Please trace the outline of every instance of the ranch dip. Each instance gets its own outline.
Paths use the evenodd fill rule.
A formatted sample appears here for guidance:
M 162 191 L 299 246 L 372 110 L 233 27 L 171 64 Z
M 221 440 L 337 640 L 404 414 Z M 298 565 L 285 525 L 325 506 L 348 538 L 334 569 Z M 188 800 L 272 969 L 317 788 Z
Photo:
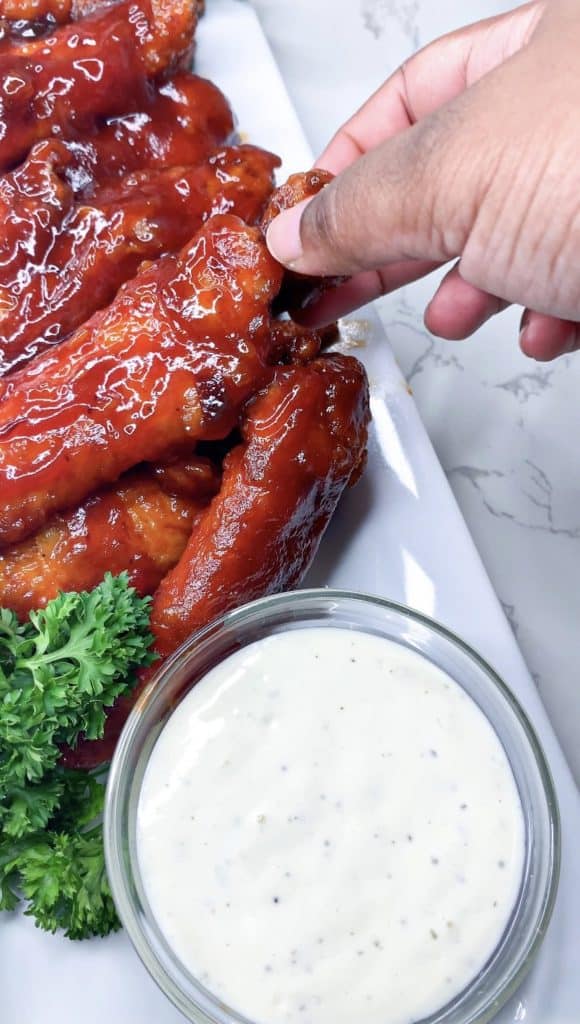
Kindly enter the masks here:
M 525 848 L 523 814 L 507 755 L 489 721 L 456 682 L 416 652 L 363 631 L 318 627 L 292 630 L 265 638 L 229 656 L 190 691 L 169 719 L 155 745 L 142 783 L 137 816 L 137 851 L 143 886 L 153 915 L 175 955 L 199 982 L 234 1010 L 261 1024 L 413 1024 L 443 1007 L 475 977 L 497 947 L 515 905 L 522 877 Z

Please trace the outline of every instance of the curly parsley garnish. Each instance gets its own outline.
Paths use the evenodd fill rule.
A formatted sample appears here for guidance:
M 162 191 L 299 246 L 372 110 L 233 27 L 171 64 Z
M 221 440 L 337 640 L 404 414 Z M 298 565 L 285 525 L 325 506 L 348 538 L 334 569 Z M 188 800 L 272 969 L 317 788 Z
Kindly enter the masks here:
M 137 671 L 153 662 L 149 624 L 150 598 L 139 598 L 125 573 L 115 577 L 108 573 L 101 584 L 89 593 L 62 593 L 41 611 L 33 612 L 23 624 L 7 609 L 0 610 L 0 909 L 13 910 L 23 897 L 38 926 L 52 932 L 62 928 L 71 939 L 103 935 L 119 927 L 105 872 L 101 820 L 105 785 L 92 773 L 68 770 L 58 764 L 62 743 L 74 747 L 81 733 L 91 740 L 103 736 L 106 709 L 135 684 Z

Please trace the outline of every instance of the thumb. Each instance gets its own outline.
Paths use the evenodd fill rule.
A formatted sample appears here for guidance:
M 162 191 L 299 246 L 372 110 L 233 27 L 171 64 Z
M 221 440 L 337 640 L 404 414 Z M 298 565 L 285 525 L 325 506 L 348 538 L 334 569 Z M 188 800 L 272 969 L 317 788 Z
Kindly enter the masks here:
M 350 166 L 316 196 L 279 215 L 268 228 L 267 241 L 271 253 L 283 264 L 297 272 L 312 275 L 350 275 L 407 259 L 444 262 L 461 254 L 477 212 L 478 197 L 485 193 L 486 163 L 482 142 L 485 138 L 467 93 L 458 100 L 383 143 Z

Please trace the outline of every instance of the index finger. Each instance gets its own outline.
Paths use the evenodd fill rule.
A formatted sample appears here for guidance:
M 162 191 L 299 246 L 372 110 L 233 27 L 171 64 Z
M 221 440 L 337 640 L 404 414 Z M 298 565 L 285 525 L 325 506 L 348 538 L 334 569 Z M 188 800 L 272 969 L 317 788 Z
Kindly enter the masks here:
M 339 130 L 315 164 L 337 174 L 353 163 L 361 156 L 390 137 L 404 130 L 457 96 L 521 49 L 530 39 L 545 9 L 546 0 L 535 0 L 511 12 L 481 21 L 443 37 L 425 47 L 403 64 Z

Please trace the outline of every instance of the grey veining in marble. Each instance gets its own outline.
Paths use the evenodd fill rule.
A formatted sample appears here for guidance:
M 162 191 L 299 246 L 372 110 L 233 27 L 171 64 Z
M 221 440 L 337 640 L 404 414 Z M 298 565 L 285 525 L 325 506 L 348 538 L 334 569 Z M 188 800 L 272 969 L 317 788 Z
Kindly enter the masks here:
M 389 25 L 395 20 L 409 40 L 413 49 L 417 48 L 420 44 L 419 18 L 420 8 L 419 0 L 408 0 L 408 2 L 397 2 L 397 0 L 362 0 L 361 11 L 364 26 L 377 39 L 389 29 Z
M 428 279 L 380 301 L 379 310 L 391 344 L 414 395 L 432 441 L 577 777 L 580 781 L 580 687 L 577 654 L 580 614 L 580 356 L 568 356 L 548 365 L 534 363 L 520 354 L 517 343 L 519 311 L 511 310 L 494 319 L 466 343 L 443 342 L 430 336 L 423 325 L 423 311 L 436 283 Z M 292 0 L 254 0 L 314 151 L 320 151 L 334 131 L 413 50 L 447 31 L 474 20 L 495 15 L 515 5 L 494 0 Z

